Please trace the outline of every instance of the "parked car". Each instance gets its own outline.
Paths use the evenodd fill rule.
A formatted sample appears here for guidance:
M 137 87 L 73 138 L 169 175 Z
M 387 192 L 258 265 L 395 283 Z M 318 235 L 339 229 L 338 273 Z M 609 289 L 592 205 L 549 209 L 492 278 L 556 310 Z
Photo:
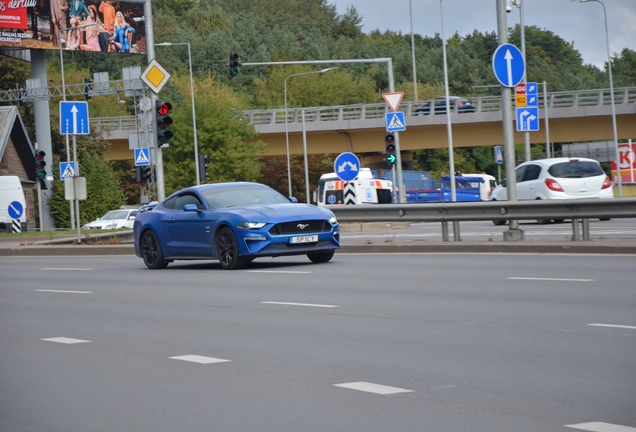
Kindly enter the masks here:
M 149 269 L 162 269 L 175 260 L 219 260 L 223 269 L 240 269 L 255 258 L 294 255 L 306 255 L 313 263 L 324 263 L 330 261 L 339 246 L 339 225 L 333 212 L 327 208 L 298 203 L 295 198 L 287 198 L 268 186 L 256 183 L 239 182 L 210 184 L 190 187 L 176 192 L 158 204 L 150 211 L 139 212 L 134 224 L 134 240 L 135 252 Z
M 585 158 L 552 158 L 525 162 L 516 167 L 516 196 L 518 200 L 559 199 L 614 198 L 612 183 L 601 167 L 598 161 Z M 492 192 L 489 198 L 490 201 L 507 200 L 506 182 L 502 181 Z M 506 220 L 494 220 L 494 225 L 504 225 Z M 541 223 L 547 223 L 551 220 L 540 220 Z
M 454 96 L 450 96 L 449 101 L 450 111 L 460 113 L 475 113 L 475 107 L 472 101 L 466 98 Z M 415 115 L 429 115 L 431 110 L 431 103 L 434 103 L 434 114 L 438 115 L 442 114 L 446 114 L 446 97 L 441 97 L 428 102 L 425 104 L 416 108 Z
M 138 213 L 138 209 L 119 209 L 110 211 L 96 220 L 82 226 L 81 229 L 118 229 L 127 228 L 132 229 L 135 218 Z

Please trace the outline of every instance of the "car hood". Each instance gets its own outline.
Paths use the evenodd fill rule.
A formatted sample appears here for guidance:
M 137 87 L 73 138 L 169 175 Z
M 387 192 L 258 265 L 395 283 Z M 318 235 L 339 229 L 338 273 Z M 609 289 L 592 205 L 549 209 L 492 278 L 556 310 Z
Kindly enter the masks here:
M 327 219 L 334 216 L 332 210 L 320 208 L 309 204 L 289 203 L 291 204 L 262 205 L 258 205 L 236 208 L 228 208 L 224 210 L 239 215 L 250 221 L 269 221 L 274 220 L 279 221 L 305 219 Z

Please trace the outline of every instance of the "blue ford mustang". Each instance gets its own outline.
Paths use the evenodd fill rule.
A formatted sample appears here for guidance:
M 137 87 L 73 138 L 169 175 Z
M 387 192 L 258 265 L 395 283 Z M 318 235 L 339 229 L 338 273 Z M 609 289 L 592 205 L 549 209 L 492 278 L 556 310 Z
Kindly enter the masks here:
M 144 260 L 145 265 L 151 269 L 162 269 L 175 260 L 218 259 L 224 269 L 240 269 L 255 258 L 291 255 L 306 255 L 313 263 L 322 263 L 330 261 L 339 245 L 339 225 L 333 212 L 328 209 L 306 204 L 300 204 L 293 198 L 287 198 L 268 186 L 256 183 L 239 182 L 230 183 L 207 184 L 183 189 L 173 194 L 154 207 L 137 214 L 134 224 L 134 242 L 136 255 Z

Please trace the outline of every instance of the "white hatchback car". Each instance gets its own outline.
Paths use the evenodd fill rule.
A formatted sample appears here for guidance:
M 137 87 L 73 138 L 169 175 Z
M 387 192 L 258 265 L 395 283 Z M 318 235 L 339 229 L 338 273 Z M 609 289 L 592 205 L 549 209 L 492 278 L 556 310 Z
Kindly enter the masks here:
M 82 226 L 81 229 L 117 229 L 128 228 L 132 230 L 135 218 L 138 212 L 138 209 L 120 209 L 118 210 L 113 210 L 108 212 L 104 215 L 96 220 Z
M 516 200 L 603 198 L 614 198 L 612 183 L 596 160 L 584 158 L 553 158 L 523 162 L 516 169 Z M 501 185 L 497 186 L 490 195 L 489 200 L 507 200 L 507 192 L 504 180 Z M 505 225 L 505 220 L 495 220 L 495 225 Z

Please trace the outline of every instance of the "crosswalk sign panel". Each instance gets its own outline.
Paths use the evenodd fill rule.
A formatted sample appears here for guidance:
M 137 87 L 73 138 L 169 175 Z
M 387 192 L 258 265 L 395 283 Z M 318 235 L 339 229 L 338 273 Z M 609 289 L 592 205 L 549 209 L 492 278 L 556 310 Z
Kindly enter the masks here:
M 145 147 L 143 148 L 138 148 L 134 149 L 135 166 L 146 166 L 150 165 L 149 148 Z
M 404 112 L 397 111 L 399 112 L 386 113 L 385 117 L 386 121 L 386 128 L 387 132 L 397 132 L 406 130 Z

